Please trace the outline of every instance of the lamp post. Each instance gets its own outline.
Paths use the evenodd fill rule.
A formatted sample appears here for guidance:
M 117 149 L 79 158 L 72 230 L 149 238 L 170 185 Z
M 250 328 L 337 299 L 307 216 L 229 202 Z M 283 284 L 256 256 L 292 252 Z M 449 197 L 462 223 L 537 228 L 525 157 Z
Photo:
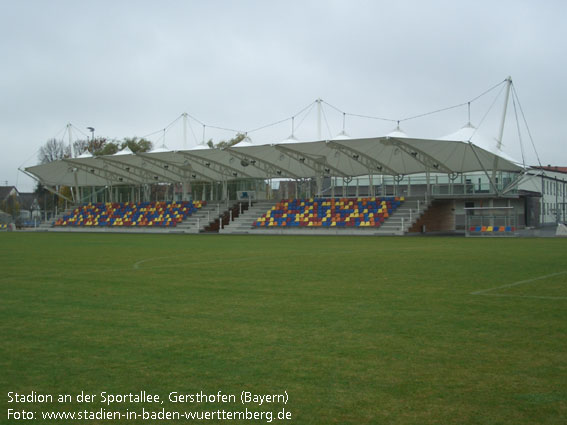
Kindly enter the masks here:
M 88 129 L 91 133 L 91 138 L 93 150 L 94 150 L 94 133 L 95 129 L 92 127 L 87 127 L 87 131 Z
M 92 137 L 91 145 L 91 150 L 92 150 L 91 154 L 94 155 L 95 148 L 94 145 L 94 133 L 95 129 L 92 127 L 87 127 L 87 131 L 88 129 L 91 133 Z M 91 189 L 91 195 L 90 193 L 91 200 L 93 200 L 94 188 L 94 186 L 92 186 Z M 94 200 L 95 202 L 97 201 L 95 200 Z M 88 153 L 88 148 L 87 151 Z

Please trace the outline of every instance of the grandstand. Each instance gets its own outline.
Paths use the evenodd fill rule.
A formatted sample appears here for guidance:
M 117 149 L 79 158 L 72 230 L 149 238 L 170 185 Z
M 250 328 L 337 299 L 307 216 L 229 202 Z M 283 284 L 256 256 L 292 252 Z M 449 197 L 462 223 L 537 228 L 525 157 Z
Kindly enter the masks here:
M 112 155 L 94 156 L 87 154 L 26 168 L 24 172 L 73 205 L 71 210 L 55 216 L 51 221 L 39 227 L 43 230 L 145 230 L 179 232 L 348 234 L 400 234 L 422 232 L 492 233 L 511 234 L 518 230 L 566 221 L 567 174 L 562 167 L 530 167 L 501 151 L 504 123 L 512 82 L 510 77 L 499 85 L 506 94 L 502 124 L 495 142 L 485 137 L 470 122 L 456 132 L 440 138 L 409 137 L 400 127 L 382 137 L 349 138 L 344 131 L 334 138 L 300 142 L 293 136 L 285 140 L 268 143 L 254 143 L 248 137 L 234 145 L 218 149 L 202 143 L 182 150 L 169 150 L 162 146 L 149 152 L 136 154 L 127 149 Z M 472 208 L 509 208 L 513 224 L 496 225 L 467 225 L 467 211 Z M 69 187 L 70 196 L 62 195 L 61 187 Z M 254 198 L 239 197 L 243 193 L 254 193 Z M 322 101 L 317 99 L 317 107 L 322 108 Z

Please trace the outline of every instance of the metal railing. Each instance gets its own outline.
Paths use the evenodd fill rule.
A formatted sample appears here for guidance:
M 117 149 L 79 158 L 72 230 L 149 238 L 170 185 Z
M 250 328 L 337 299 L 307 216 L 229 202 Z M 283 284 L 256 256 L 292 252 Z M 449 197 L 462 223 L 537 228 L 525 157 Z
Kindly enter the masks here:
M 431 187 L 432 196 L 457 196 L 461 195 L 465 196 L 476 195 L 494 195 L 496 194 L 493 187 L 488 183 L 475 184 L 471 183 L 447 183 L 443 184 L 433 184 Z M 517 194 L 517 189 L 513 189 L 506 192 L 507 195 Z M 505 189 L 503 185 L 499 185 L 498 190 L 502 191 Z

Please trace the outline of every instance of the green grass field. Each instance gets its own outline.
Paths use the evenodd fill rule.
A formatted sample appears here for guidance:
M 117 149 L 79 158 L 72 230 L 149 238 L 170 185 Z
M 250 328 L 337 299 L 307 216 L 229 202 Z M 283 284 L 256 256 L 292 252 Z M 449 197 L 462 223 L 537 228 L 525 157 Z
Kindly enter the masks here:
M 266 418 L 253 420 L 42 420 L 41 411 L 117 411 L 225 411 L 291 412 L 292 420 L 273 419 L 273 423 L 316 424 L 566 424 L 567 420 L 567 239 L 514 239 L 222 236 L 4 233 L 0 235 L 0 424 L 198 423 L 251 424 L 267 423 Z M 165 399 L 164 404 L 144 403 L 100 404 L 100 393 L 124 394 L 144 390 Z M 167 395 L 174 391 L 185 394 L 236 394 L 235 403 L 171 403 Z M 9 403 L 8 392 L 32 393 L 69 394 L 71 403 Z M 242 390 L 261 395 L 288 393 L 288 402 L 241 404 Z M 36 412 L 35 420 L 8 419 L 8 409 Z M 92 403 L 78 403 L 74 397 L 82 391 L 99 395 Z

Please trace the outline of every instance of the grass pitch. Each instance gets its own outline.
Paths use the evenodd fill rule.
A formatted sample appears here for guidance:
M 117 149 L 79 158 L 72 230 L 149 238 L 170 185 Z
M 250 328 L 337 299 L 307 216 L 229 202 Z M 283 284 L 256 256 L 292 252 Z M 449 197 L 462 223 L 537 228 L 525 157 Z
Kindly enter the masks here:
M 0 423 L 23 423 L 7 417 L 7 409 L 36 411 L 36 418 L 26 423 L 185 423 L 191 420 L 148 421 L 136 420 L 43 421 L 41 411 L 115 410 L 124 413 L 141 410 L 196 411 L 290 411 L 293 419 L 271 423 L 320 424 L 556 424 L 567 422 L 567 239 L 513 239 L 217 236 L 2 233 L 0 239 Z M 107 406 L 97 402 L 9 403 L 8 392 L 75 395 L 84 392 L 122 394 L 144 390 L 165 399 L 164 405 L 126 403 Z M 184 394 L 236 394 L 237 403 L 172 403 L 166 399 L 172 391 Z M 240 404 L 242 390 L 261 395 L 288 393 L 288 403 Z M 264 420 L 203 420 L 198 423 L 248 424 L 268 422 Z

